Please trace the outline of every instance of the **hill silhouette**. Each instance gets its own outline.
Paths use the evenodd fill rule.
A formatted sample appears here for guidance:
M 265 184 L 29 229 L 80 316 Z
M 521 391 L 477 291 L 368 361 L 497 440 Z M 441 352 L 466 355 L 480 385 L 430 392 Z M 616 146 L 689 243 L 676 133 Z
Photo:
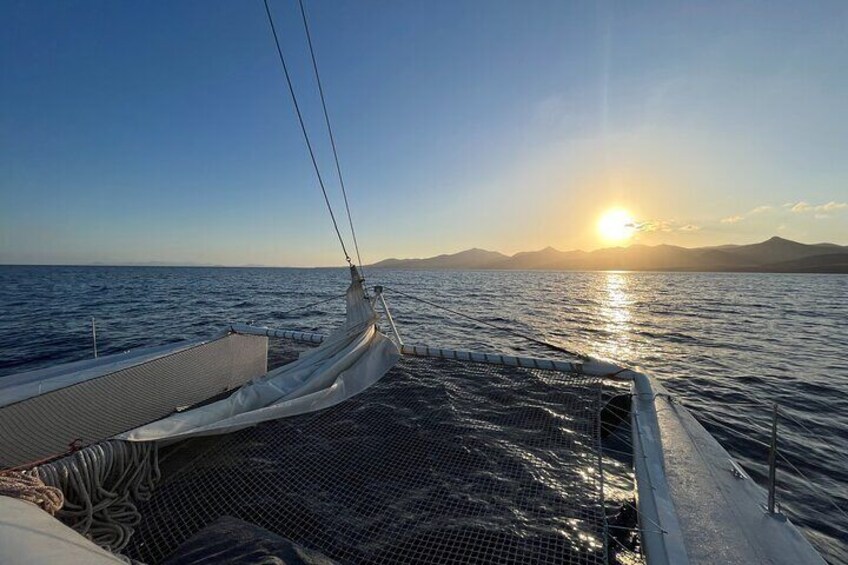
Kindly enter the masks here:
M 624 270 L 647 271 L 794 272 L 848 273 L 848 247 L 828 243 L 804 244 L 775 236 L 763 242 L 747 245 L 727 245 L 715 247 L 688 248 L 663 244 L 654 246 L 636 245 L 601 249 L 589 252 L 579 250 L 562 251 L 549 247 L 537 251 L 521 252 L 510 256 L 497 252 L 475 248 L 457 253 L 418 259 L 388 259 L 368 266 L 374 268 L 424 270 L 480 270 L 491 269 L 514 270 Z

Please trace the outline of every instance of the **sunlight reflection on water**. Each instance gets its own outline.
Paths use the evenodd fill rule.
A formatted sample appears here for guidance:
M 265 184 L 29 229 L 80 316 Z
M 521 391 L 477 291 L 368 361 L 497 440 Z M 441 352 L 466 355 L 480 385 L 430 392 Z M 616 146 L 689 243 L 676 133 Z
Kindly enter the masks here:
M 813 436 L 798 426 L 785 424 L 781 431 L 782 453 L 836 497 L 843 508 L 848 502 L 848 378 L 848 276 L 722 273 L 548 272 L 444 272 L 378 271 L 369 274 L 371 284 L 386 284 L 496 324 L 539 336 L 564 346 L 640 367 L 663 380 L 666 387 L 681 399 L 756 480 L 762 481 L 768 471 L 761 447 L 750 438 L 767 441 L 771 413 L 758 404 L 778 401 L 783 411 L 816 432 Z M 91 356 L 90 316 L 98 319 L 98 347 L 103 355 L 187 338 L 212 336 L 227 323 L 253 320 L 270 326 L 325 332 L 343 320 L 342 300 L 287 315 L 289 309 L 341 294 L 349 278 L 344 269 L 280 269 L 0 267 L 0 376 Z M 552 352 L 387 291 L 386 297 L 405 342 L 475 350 L 497 350 L 550 357 Z M 789 468 L 781 470 L 780 496 L 791 516 L 832 562 L 848 562 L 848 550 L 842 541 L 848 521 Z
M 632 299 L 629 293 L 629 273 L 617 272 L 605 272 L 604 290 L 598 300 L 599 306 L 598 319 L 603 321 L 607 337 L 600 344 L 598 349 L 592 352 L 595 356 L 610 359 L 626 359 L 631 357 L 633 353 L 631 341 L 629 337 L 631 330 L 630 326 L 632 317 L 630 307 Z

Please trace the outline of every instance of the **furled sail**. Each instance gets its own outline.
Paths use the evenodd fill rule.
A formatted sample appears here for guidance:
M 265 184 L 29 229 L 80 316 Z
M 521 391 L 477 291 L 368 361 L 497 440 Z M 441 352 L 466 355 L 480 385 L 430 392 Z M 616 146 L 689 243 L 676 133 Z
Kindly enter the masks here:
M 246 384 L 228 397 L 213 403 L 173 415 L 122 434 L 116 438 L 132 441 L 151 441 L 228 433 L 266 421 L 308 413 L 335 405 L 357 394 L 376 382 L 401 358 L 397 346 L 376 328 L 377 315 L 363 288 L 358 272 L 352 266 L 351 271 L 353 280 L 346 293 L 347 310 L 345 323 L 326 338 L 319 347 L 301 354 L 298 360 L 274 370 Z

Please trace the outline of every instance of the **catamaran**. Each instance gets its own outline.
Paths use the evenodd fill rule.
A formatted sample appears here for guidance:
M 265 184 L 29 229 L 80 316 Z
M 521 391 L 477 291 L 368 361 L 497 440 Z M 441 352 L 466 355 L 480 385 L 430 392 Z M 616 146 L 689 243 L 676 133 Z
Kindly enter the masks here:
M 547 358 L 406 344 L 385 299 L 394 289 L 367 286 L 361 270 L 350 258 L 324 185 L 266 0 L 266 13 L 291 98 L 350 273 L 344 324 L 328 334 L 233 324 L 208 339 L 148 348 L 0 378 L 0 563 L 140 563 L 616 563 L 624 556 L 653 565 L 699 563 L 815 564 L 825 562 L 778 506 L 775 494 L 776 445 L 771 449 L 769 488 L 762 488 L 659 382 L 644 372 L 578 353 L 507 328 L 499 328 L 557 352 Z M 611 428 L 625 440 L 615 445 L 631 463 L 635 480 L 634 504 L 611 510 L 604 483 Z M 314 53 L 312 61 L 334 154 L 336 150 Z M 336 166 L 357 257 L 359 250 L 337 157 Z M 269 346 L 280 355 L 279 364 L 269 367 Z M 307 18 L 301 2 L 304 28 L 312 52 Z M 420 298 L 429 305 L 450 309 L 432 299 Z

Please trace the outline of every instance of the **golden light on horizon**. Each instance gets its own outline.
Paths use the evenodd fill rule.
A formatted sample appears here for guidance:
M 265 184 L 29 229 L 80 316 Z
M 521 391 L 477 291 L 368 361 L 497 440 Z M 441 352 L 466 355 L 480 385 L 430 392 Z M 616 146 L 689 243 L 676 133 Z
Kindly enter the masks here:
M 598 232 L 602 239 L 607 242 L 622 242 L 629 239 L 635 234 L 636 230 L 635 222 L 631 215 L 625 210 L 621 209 L 612 209 L 605 212 L 600 218 L 597 225 Z

